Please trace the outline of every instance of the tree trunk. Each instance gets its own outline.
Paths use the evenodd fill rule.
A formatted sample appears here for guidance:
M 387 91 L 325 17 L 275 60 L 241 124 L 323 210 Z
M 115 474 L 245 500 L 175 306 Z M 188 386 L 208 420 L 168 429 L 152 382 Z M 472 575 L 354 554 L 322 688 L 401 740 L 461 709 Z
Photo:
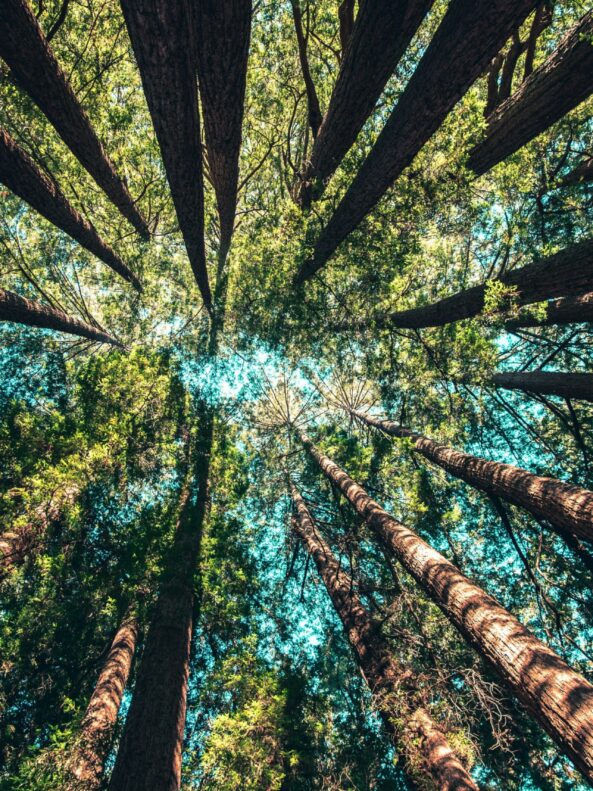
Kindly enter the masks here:
M 543 395 L 555 395 L 569 399 L 593 401 L 593 374 L 537 371 L 533 372 L 503 372 L 495 374 L 491 379 L 494 386 L 507 389 L 516 389 L 530 393 L 539 393 Z
M 130 608 L 123 619 L 114 639 L 81 724 L 78 742 L 73 755 L 69 762 L 72 780 L 66 784 L 66 791 L 95 791 L 101 787 L 105 762 L 110 750 L 119 711 L 130 672 L 138 638 L 139 624 L 134 610 Z
M 587 184 L 593 181 L 593 156 L 582 163 L 561 179 L 558 185 L 559 187 L 583 184 Z
M 215 189 L 220 223 L 220 248 L 226 253 L 230 245 L 236 210 L 242 125 L 251 23 L 251 0 L 204 0 L 196 5 L 196 44 L 200 94 L 210 175 Z
M 113 203 L 143 237 L 148 238 L 149 232 L 146 222 L 137 209 L 124 182 L 117 174 L 113 164 L 107 155 L 89 120 L 58 63 L 29 5 L 27 0 L 0 0 L 3 23 L 0 27 L 0 56 L 8 65 L 16 81 L 32 98 L 47 117 L 65 143 Z
M 196 73 L 196 62 L 193 5 L 187 0 L 120 0 L 160 149 L 178 220 L 190 263 L 206 308 L 210 311 L 212 304 L 206 264 L 204 237 L 204 205 L 202 159 Z
M 340 48 L 340 59 L 343 60 L 344 54 L 350 42 L 354 26 L 355 14 L 355 0 L 342 0 L 338 9 Z
M 576 297 L 559 299 L 548 303 L 546 309 L 546 316 L 542 318 L 535 317 L 527 312 L 520 314 L 518 318 L 505 323 L 505 328 L 510 331 L 523 327 L 560 325 L 593 322 L 593 291 Z
M 308 119 L 314 138 L 316 137 L 322 121 L 322 116 L 317 94 L 310 70 L 307 52 L 307 37 L 304 32 L 302 22 L 302 16 L 300 8 L 300 0 L 291 0 L 300 63 L 306 92 L 308 111 Z
M 0 128 L 0 182 L 25 201 L 49 221 L 74 239 L 82 246 L 96 256 L 140 291 L 141 287 L 139 280 L 115 253 L 98 235 L 93 225 L 81 216 L 70 204 L 50 177 L 38 168 L 34 161 L 12 138 L 4 129 Z
M 561 118 L 583 101 L 593 92 L 593 47 L 591 40 L 593 29 L 593 11 L 588 11 L 563 39 L 553 54 L 521 84 L 514 94 L 501 104 L 489 118 L 485 138 L 470 153 L 468 167 L 480 176 L 505 159 Z
M 361 5 L 348 45 L 344 52 L 340 69 L 327 110 L 314 143 L 310 159 L 302 173 L 299 201 L 303 206 L 308 206 L 312 200 L 320 196 L 327 181 L 339 165 L 373 110 L 386 84 L 434 0 L 394 0 L 386 4 L 380 0 L 366 0 Z
M 292 525 L 294 531 L 315 563 L 342 624 L 386 729 L 393 740 L 396 750 L 402 754 L 408 776 L 424 788 L 428 780 L 429 787 L 445 791 L 478 791 L 478 787 L 449 745 L 443 732 L 424 709 L 420 691 L 412 671 L 400 666 L 386 644 L 384 639 L 354 590 L 353 580 L 346 574 L 317 529 L 304 501 L 295 486 L 291 484 L 293 505 L 296 512 Z
M 385 511 L 354 481 L 330 459 L 319 451 L 305 434 L 300 431 L 300 438 L 306 450 L 328 479 L 340 490 L 356 511 L 464 637 L 495 670 L 555 742 L 589 781 L 593 783 L 593 686 L 585 678 L 574 671 L 551 649 L 535 637 L 517 619 L 459 571 L 456 567 L 413 532 Z
M 327 225 L 318 238 L 312 258 L 304 262 L 295 281 L 301 282 L 312 276 L 329 258 L 343 239 L 354 229 L 379 200 L 437 130 L 457 102 L 487 67 L 514 29 L 519 26 L 536 4 L 537 0 L 452 0 L 443 20 L 374 146 Z
M 123 344 L 112 336 L 76 318 L 69 316 L 61 311 L 23 297 L 15 293 L 0 288 L 0 321 L 9 321 L 30 326 L 41 327 L 79 336 L 101 343 L 105 343 L 123 348 Z

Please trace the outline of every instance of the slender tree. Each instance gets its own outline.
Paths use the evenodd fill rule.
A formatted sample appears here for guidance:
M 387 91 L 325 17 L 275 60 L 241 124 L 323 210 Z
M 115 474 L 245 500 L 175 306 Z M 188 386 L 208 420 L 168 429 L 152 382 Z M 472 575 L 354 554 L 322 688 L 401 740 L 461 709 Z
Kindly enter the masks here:
M 146 222 L 136 207 L 124 182 L 118 175 L 95 132 L 88 117 L 56 59 L 37 21 L 27 0 L 1 0 L 0 5 L 3 21 L 0 31 L 0 56 L 7 63 L 16 81 L 33 99 L 50 121 L 62 139 L 113 203 L 143 237 L 148 238 L 149 232 Z
M 308 120 L 313 136 L 316 137 L 322 121 L 322 115 L 315 85 L 312 77 L 307 53 L 309 32 L 304 30 L 300 5 L 300 0 L 290 0 L 292 9 L 300 64 L 304 82 L 307 101 L 308 113 Z
M 510 613 L 478 586 L 465 577 L 458 569 L 411 530 L 399 522 L 370 498 L 366 491 L 315 446 L 304 432 L 296 430 L 305 449 L 327 478 L 340 491 L 388 549 L 401 563 L 425 592 L 440 608 L 462 635 L 497 672 L 526 708 L 589 781 L 593 783 L 593 685 L 573 670 L 551 649 L 539 640 Z
M 593 292 L 588 292 L 580 296 L 563 298 L 550 302 L 546 305 L 546 315 L 542 317 L 536 313 L 528 311 L 522 311 L 516 319 L 506 322 L 505 326 L 507 330 L 512 331 L 522 327 L 561 325 L 576 323 L 593 323 Z
M 428 782 L 429 786 L 445 791 L 477 791 L 477 786 L 460 760 L 448 743 L 445 735 L 424 707 L 417 681 L 412 671 L 400 665 L 390 651 L 374 622 L 355 591 L 353 581 L 344 571 L 318 530 L 302 497 L 295 486 L 291 483 L 291 493 L 295 514 L 291 527 L 313 559 L 342 624 L 386 729 L 393 740 L 396 750 L 402 753 L 408 776 L 417 780 L 422 788 Z
M 588 11 L 562 40 L 553 54 L 521 84 L 514 94 L 503 102 L 488 119 L 485 137 L 471 152 L 468 161 L 468 167 L 479 175 L 484 173 L 506 158 L 550 126 L 587 98 L 593 91 L 593 45 L 591 41 L 593 30 L 593 11 Z
M 0 128 L 0 181 L 48 220 L 63 231 L 96 256 L 122 277 L 141 291 L 141 286 L 139 280 L 109 246 L 100 238 L 92 224 L 85 219 L 72 207 L 54 181 L 36 165 L 32 159 L 14 140 L 4 129 Z
M 192 269 L 206 308 L 211 311 L 212 301 L 206 264 L 204 237 L 204 205 L 202 159 L 196 73 L 195 26 L 193 15 L 193 4 L 186 0 L 120 0 L 160 149 L 179 223 Z
M 536 0 L 523 0 L 516 2 L 504 0 L 452 0 L 444 18 L 379 137 L 336 210 L 317 240 L 312 257 L 303 263 L 296 277 L 297 283 L 306 280 L 322 267 L 338 246 L 369 212 L 437 130 L 457 102 L 486 68 L 511 33 L 526 17 L 536 4 Z
M 593 401 L 593 374 L 581 373 L 550 372 L 546 371 L 522 372 L 500 372 L 493 375 L 492 384 L 497 387 L 508 389 L 517 389 L 525 392 L 538 393 L 545 395 L 555 395 L 569 399 Z

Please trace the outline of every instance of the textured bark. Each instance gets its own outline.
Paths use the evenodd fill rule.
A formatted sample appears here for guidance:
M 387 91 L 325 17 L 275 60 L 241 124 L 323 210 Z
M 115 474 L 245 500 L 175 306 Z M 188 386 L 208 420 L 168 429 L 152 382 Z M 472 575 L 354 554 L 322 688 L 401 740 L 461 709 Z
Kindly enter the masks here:
M 503 372 L 495 374 L 492 378 L 492 383 L 497 387 L 508 389 L 517 389 L 525 392 L 538 393 L 545 395 L 555 395 L 569 399 L 593 401 L 593 374 L 583 373 L 572 373 L 535 371 L 537 372 Z
M 593 181 L 593 157 L 586 160 L 561 179 L 558 186 L 567 186 L 583 184 L 587 184 Z
M 202 0 L 196 7 L 196 42 L 199 85 L 210 177 L 215 188 L 220 225 L 220 247 L 224 252 L 228 251 L 233 230 L 236 209 L 239 169 L 239 157 L 241 141 L 247 66 L 251 24 L 251 0 Z
M 534 317 L 527 312 L 519 315 L 517 319 L 507 322 L 504 327 L 510 331 L 523 327 L 559 325 L 578 323 L 593 322 L 593 291 L 577 297 L 559 299 L 547 304 L 545 318 Z
M 354 590 L 353 581 L 345 572 L 316 528 L 304 500 L 292 484 L 291 491 L 296 516 L 293 520 L 293 529 L 314 561 L 342 624 L 386 729 L 392 738 L 397 751 L 402 754 L 408 777 L 417 780 L 422 788 L 429 787 L 439 791 L 479 791 L 466 769 L 449 745 L 442 730 L 422 706 L 422 702 L 413 673 L 400 665 L 390 651 L 369 613 Z
M 112 336 L 76 318 L 69 316 L 61 311 L 23 297 L 12 292 L 0 288 L 0 321 L 8 321 L 31 326 L 46 328 L 86 338 L 101 343 L 105 343 L 123 348 L 123 344 Z
M 211 297 L 206 264 L 204 237 L 204 202 L 200 124 L 197 91 L 195 41 L 193 6 L 189 0 L 120 0 L 163 160 L 180 229 L 183 236 L 189 260 L 206 308 L 211 311 Z
M 354 25 L 355 13 L 355 0 L 342 0 L 338 8 L 339 28 L 340 45 L 341 51 L 340 55 L 342 59 L 349 43 L 352 35 Z
M 314 137 L 316 137 L 322 120 L 322 115 L 315 86 L 311 74 L 308 60 L 307 49 L 307 37 L 303 29 L 300 5 L 300 0 L 291 0 L 292 9 L 300 63 L 304 81 L 307 100 L 308 112 L 308 120 Z
M 437 130 L 456 103 L 483 72 L 509 36 L 526 17 L 536 4 L 536 0 L 452 0 L 443 20 L 374 146 L 327 225 L 318 238 L 312 258 L 303 264 L 295 280 L 301 282 L 310 277 L 324 264 L 344 238 L 352 231 L 379 200 Z
M 117 631 L 81 724 L 78 743 L 70 762 L 70 772 L 72 779 L 66 786 L 67 791 L 95 791 L 101 787 L 105 761 L 108 756 L 112 741 L 119 711 L 130 672 L 138 638 L 139 626 L 135 613 L 131 608 L 126 614 Z
M 593 91 L 593 45 L 591 41 L 593 30 L 593 11 L 588 11 L 563 39 L 553 54 L 521 84 L 514 94 L 501 104 L 489 118 L 485 138 L 471 152 L 467 166 L 479 175 L 484 173 L 516 151 L 550 126 L 587 98 Z
M 140 291 L 141 287 L 139 280 L 107 244 L 100 238 L 92 224 L 82 217 L 70 204 L 54 182 L 47 174 L 40 170 L 31 158 L 12 138 L 4 129 L 0 128 L 0 181 L 48 220 L 78 242 Z
M 328 109 L 323 119 L 312 149 L 310 160 L 306 165 L 302 174 L 299 201 L 305 206 L 322 193 L 324 186 L 354 142 L 365 122 L 372 112 L 385 86 L 434 0 L 394 0 L 388 3 L 377 0 L 366 0 L 361 5 L 348 46 L 345 50 L 337 80 L 333 90 Z
M 47 117 L 65 143 L 121 213 L 146 239 L 149 235 L 148 226 L 136 207 L 123 180 L 118 176 L 113 165 L 96 134 L 87 115 L 75 95 L 64 73 L 60 67 L 29 5 L 27 0 L 0 0 L 0 10 L 3 23 L 0 27 L 0 56 L 8 65 L 16 81 L 31 97 Z
M 330 481 L 340 490 L 385 546 L 397 558 L 425 592 L 440 608 L 462 635 L 495 670 L 531 714 L 589 781 L 593 783 L 593 685 L 573 670 L 553 651 L 538 639 L 495 600 L 461 573 L 456 567 L 413 532 L 380 507 L 366 492 L 330 459 L 319 451 L 308 437 L 301 432 L 300 438 L 307 451 Z

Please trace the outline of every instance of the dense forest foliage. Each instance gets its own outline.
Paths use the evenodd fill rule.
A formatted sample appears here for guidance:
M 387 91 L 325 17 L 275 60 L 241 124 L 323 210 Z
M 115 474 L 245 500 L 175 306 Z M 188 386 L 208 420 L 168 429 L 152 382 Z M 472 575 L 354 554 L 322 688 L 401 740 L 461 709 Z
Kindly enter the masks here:
M 593 10 L 582 0 L 0 0 L 0 790 L 178 791 L 404 791 L 408 789 L 567 791 L 593 785 L 593 238 Z

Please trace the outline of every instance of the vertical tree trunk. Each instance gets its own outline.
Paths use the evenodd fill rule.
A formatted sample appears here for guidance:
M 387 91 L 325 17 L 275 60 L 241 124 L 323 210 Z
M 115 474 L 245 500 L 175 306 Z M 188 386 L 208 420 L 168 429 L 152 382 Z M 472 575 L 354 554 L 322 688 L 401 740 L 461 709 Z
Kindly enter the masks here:
M 290 484 L 295 515 L 292 528 L 314 561 L 342 624 L 386 729 L 393 740 L 396 750 L 402 754 L 408 777 L 418 781 L 421 788 L 427 786 L 444 791 L 479 791 L 462 763 L 450 747 L 444 734 L 428 713 L 424 709 L 420 691 L 412 671 L 400 666 L 354 590 L 353 580 L 346 574 L 315 526 L 304 501 L 295 486 Z
M 497 387 L 508 389 L 517 389 L 525 392 L 538 393 L 545 395 L 555 395 L 569 399 L 593 401 L 593 374 L 581 373 L 572 373 L 536 371 L 537 372 L 502 372 L 494 374 L 492 378 L 492 384 Z
M 344 50 L 339 73 L 330 101 L 313 146 L 311 157 L 302 174 L 299 201 L 304 207 L 322 193 L 325 183 L 337 168 L 373 110 L 386 84 L 434 0 L 393 0 L 387 4 L 379 0 L 366 0 L 361 5 L 347 46 Z
M 95 791 L 101 787 L 105 762 L 110 750 L 119 711 L 130 672 L 138 638 L 139 626 L 134 609 L 130 608 L 124 617 L 116 634 L 80 727 L 80 734 L 74 753 L 69 762 L 72 779 L 66 786 L 67 791 Z
M 452 0 L 444 18 L 379 137 L 342 200 L 317 240 L 312 258 L 304 262 L 296 278 L 297 282 L 303 282 L 322 267 L 338 246 L 374 206 L 437 130 L 457 102 L 483 72 L 509 36 L 523 21 L 536 4 L 536 0 Z
M 340 46 L 341 50 L 340 55 L 341 60 L 343 60 L 344 54 L 350 42 L 353 30 L 355 17 L 355 0 L 342 0 L 338 9 Z
M 105 343 L 123 348 L 123 344 L 112 336 L 78 319 L 69 316 L 61 311 L 44 305 L 38 302 L 27 299 L 17 294 L 0 288 L 0 321 L 8 321 L 26 325 L 46 328 L 86 338 L 101 343 Z
M 193 5 L 189 0 L 120 0 L 132 45 L 138 65 L 146 98 L 161 152 L 181 232 L 183 236 L 189 260 L 206 308 L 211 311 L 212 303 L 206 263 L 204 239 L 204 201 L 200 125 L 197 92 L 195 39 Z
M 94 227 L 73 208 L 54 182 L 43 172 L 37 166 L 31 158 L 12 138 L 4 129 L 0 128 L 0 182 L 25 201 L 49 221 L 74 239 L 140 291 L 141 287 L 139 280 L 115 253 L 98 235 Z
M 322 121 L 322 115 L 317 94 L 312 76 L 310 70 L 307 51 L 307 36 L 303 30 L 302 17 L 300 6 L 300 0 L 291 0 L 292 9 L 300 63 L 304 81 L 307 100 L 308 112 L 308 120 L 314 137 L 316 137 Z
M 576 297 L 559 299 L 547 304 L 545 317 L 541 318 L 531 315 L 528 311 L 521 314 L 515 319 L 505 323 L 505 328 L 510 331 L 523 327 L 562 325 L 576 323 L 588 323 L 593 322 L 593 291 Z
M 237 199 L 240 151 L 252 9 L 250 0 L 204 0 L 196 5 L 196 44 L 200 94 L 210 175 L 215 189 L 220 223 L 220 247 L 226 257 L 233 231 Z
M 515 93 L 503 102 L 489 118 L 485 138 L 470 153 L 468 167 L 479 175 L 484 173 L 509 156 L 565 115 L 593 93 L 593 45 L 591 41 L 593 30 L 593 11 L 588 11 L 563 39 L 554 53 L 522 83 Z
M 19 85 L 29 94 L 47 117 L 65 143 L 113 203 L 143 237 L 148 238 L 149 232 L 146 222 L 137 209 L 124 182 L 118 175 L 95 132 L 88 117 L 76 97 L 64 73 L 60 67 L 29 5 L 27 0 L 0 0 L 0 7 L 3 23 L 0 27 L 0 56 L 6 62 Z
M 413 532 L 385 511 L 354 481 L 330 459 L 318 450 L 304 432 L 299 432 L 300 439 L 308 453 L 325 475 L 343 494 L 358 513 L 471 645 L 489 662 L 530 713 L 589 781 L 593 783 L 593 686 L 585 678 L 574 671 L 546 645 L 534 637 L 517 619 L 459 571 L 456 567 Z

